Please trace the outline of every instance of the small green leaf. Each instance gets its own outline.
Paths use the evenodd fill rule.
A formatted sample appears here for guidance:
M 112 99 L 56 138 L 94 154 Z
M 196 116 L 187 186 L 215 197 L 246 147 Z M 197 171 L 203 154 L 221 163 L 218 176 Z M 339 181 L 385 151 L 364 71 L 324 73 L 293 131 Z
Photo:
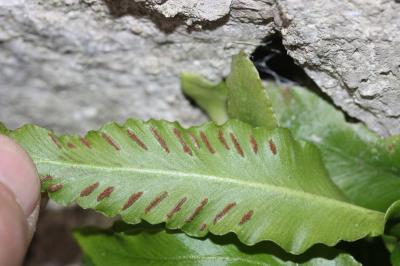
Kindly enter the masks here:
M 185 129 L 174 123 L 152 120 L 148 122 L 129 120 L 125 125 L 109 124 L 97 131 L 93 131 L 83 138 L 76 136 L 57 136 L 45 129 L 30 125 L 9 134 L 22 145 L 32 157 L 42 178 L 43 190 L 47 190 L 51 198 L 62 204 L 76 202 L 84 208 L 93 208 L 109 216 L 119 215 L 129 223 L 139 223 L 142 219 L 154 224 L 165 222 L 168 228 L 180 228 L 189 235 L 202 237 L 209 232 L 220 236 L 233 231 L 244 244 L 252 245 L 263 240 L 272 240 L 287 251 L 298 255 L 316 243 L 334 245 L 341 240 L 352 241 L 368 236 L 377 236 L 383 233 L 385 221 L 383 213 L 362 208 L 348 203 L 340 191 L 330 180 L 324 167 L 318 150 L 312 144 L 295 141 L 288 130 L 280 128 L 269 130 L 265 128 L 254 128 L 240 121 L 230 121 L 222 126 L 211 123 L 202 126 Z
M 391 257 L 391 262 L 393 266 L 399 266 L 400 264 L 400 243 L 398 243 L 393 251 L 392 250 Z
M 395 237 L 397 241 L 400 241 L 400 200 L 398 200 L 389 207 L 386 213 L 385 218 L 387 225 L 385 230 L 387 237 Z
M 391 235 L 386 234 L 381 236 L 383 242 L 387 250 L 391 253 L 392 253 L 394 249 L 395 249 L 398 242 L 398 239 L 395 237 Z
M 9 134 L 9 130 L 5 127 L 5 125 L 0 122 L 0 134 L 6 135 Z
M 96 265 L 92 260 L 90 256 L 86 254 L 83 254 L 82 257 L 81 262 L 81 266 L 96 266 Z M 103 253 L 98 253 L 97 252 L 96 257 L 101 257 Z M 113 264 L 109 264 L 107 265 L 111 265 Z M 114 261 L 117 262 L 117 261 L 118 260 Z M 105 242 L 104 244 L 106 244 Z
M 86 256 L 95 266 L 117 265 L 121 266 L 128 265 L 203 265 L 250 265 L 282 266 L 287 265 L 307 265 L 311 266 L 338 265 L 348 266 L 359 265 L 350 255 L 340 253 L 332 249 L 320 247 L 314 248 L 302 256 L 293 256 L 285 253 L 271 243 L 265 243 L 250 247 L 242 245 L 231 236 L 197 239 L 189 237 L 181 233 L 171 231 L 167 232 L 156 228 L 143 225 L 133 226 L 119 225 L 115 227 L 123 227 L 109 230 L 92 229 L 88 228 L 75 231 L 74 235 Z M 321 257 L 326 254 L 327 258 Z
M 389 234 L 392 236 L 394 236 L 400 240 L 400 222 L 396 224 L 391 227 L 388 233 Z
M 207 111 L 209 115 L 212 120 L 219 124 L 223 124 L 228 120 L 228 116 L 226 112 L 227 90 L 226 83 L 223 81 L 218 84 L 214 84 L 203 78 L 199 76 L 192 74 L 186 73 L 181 74 L 181 86 L 184 93 L 194 100 L 200 107 Z
M 261 126 L 272 129 L 278 126 L 278 123 L 275 117 L 270 100 L 263 86 L 262 82 L 256 69 L 245 53 L 241 52 L 233 57 L 232 61 L 231 72 L 227 79 L 228 92 L 227 94 L 228 98 L 227 105 L 229 117 L 241 120 L 256 127 Z

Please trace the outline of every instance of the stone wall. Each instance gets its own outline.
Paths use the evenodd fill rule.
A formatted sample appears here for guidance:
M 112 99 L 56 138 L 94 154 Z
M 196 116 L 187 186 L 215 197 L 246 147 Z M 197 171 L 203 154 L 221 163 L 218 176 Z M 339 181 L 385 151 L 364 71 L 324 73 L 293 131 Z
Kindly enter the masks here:
M 8 126 L 15 127 L 25 123 L 36 123 L 64 132 L 82 132 L 97 127 L 110 120 L 124 121 L 127 117 L 176 119 L 186 124 L 198 123 L 205 120 L 200 112 L 189 105 L 180 92 L 178 76 L 181 71 L 195 71 L 213 79 L 220 79 L 228 70 L 230 56 L 241 49 L 251 51 L 261 44 L 263 39 L 277 31 L 281 32 L 288 52 L 295 60 L 333 101 L 352 116 L 365 122 L 370 128 L 383 135 L 400 133 L 400 15 L 400 4 L 389 0 L 213 0 L 167 0 L 0 0 L 0 120 L 5 121 Z

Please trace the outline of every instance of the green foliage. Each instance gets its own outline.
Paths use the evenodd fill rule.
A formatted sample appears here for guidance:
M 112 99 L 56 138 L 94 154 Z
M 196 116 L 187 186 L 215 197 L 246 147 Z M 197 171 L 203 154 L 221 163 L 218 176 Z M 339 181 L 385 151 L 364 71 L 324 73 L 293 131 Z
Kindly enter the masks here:
M 7 135 L 9 134 L 9 130 L 4 126 L 6 125 L 3 125 L 0 121 L 0 134 Z
M 100 266 L 117 265 L 121 266 L 128 265 L 157 265 L 161 266 L 168 265 L 228 265 L 232 266 L 259 265 L 273 266 L 294 265 L 322 266 L 327 265 L 341 265 L 345 266 L 360 265 L 351 256 L 320 246 L 314 248 L 302 256 L 294 256 L 287 254 L 271 243 L 264 243 L 250 247 L 244 245 L 239 242 L 231 235 L 223 238 L 219 237 L 212 237 L 200 239 L 194 239 L 175 231 L 165 231 L 159 227 L 142 225 L 130 226 L 118 223 L 110 230 L 93 229 L 88 228 L 75 231 L 74 235 L 85 254 L 86 265 L 96 265 Z
M 393 266 L 399 266 L 400 264 L 400 243 L 398 243 L 394 249 L 391 254 L 391 262 Z
M 288 87 L 279 86 L 269 83 L 267 89 L 274 110 L 281 126 L 289 128 L 295 137 L 312 142 L 321 150 L 324 162 L 333 180 L 355 204 L 380 211 L 385 211 L 392 203 L 400 198 L 400 136 L 383 139 L 370 132 L 363 124 L 354 124 L 346 122 L 342 113 L 313 93 L 298 87 Z M 266 92 L 253 67 L 249 67 L 250 61 L 242 55 L 241 60 L 247 62 L 246 64 L 236 64 L 237 73 L 253 72 L 252 76 L 248 75 L 244 78 L 237 74 L 235 79 L 242 79 L 240 83 L 242 92 L 236 96 L 237 101 L 241 101 L 246 91 L 257 90 L 259 94 Z M 263 122 L 251 122 L 264 119 L 264 124 L 271 120 L 267 114 L 260 118 L 260 114 L 255 110 L 238 115 L 231 115 L 233 106 L 228 105 L 225 114 L 250 123 L 255 127 Z M 253 92 L 252 97 L 247 98 L 246 106 L 256 106 L 264 104 L 269 98 L 258 96 Z M 226 105 L 226 101 L 221 97 L 220 107 Z M 189 96 L 195 99 L 198 92 L 192 92 Z M 237 109 L 246 109 L 245 107 L 238 103 Z M 202 108 L 209 112 L 208 106 L 203 104 Z M 228 91 L 235 90 L 228 86 Z M 191 80 L 196 80 L 193 75 Z M 201 86 L 197 90 L 202 91 Z
M 254 127 L 261 126 L 272 129 L 278 126 L 278 124 L 272 109 L 271 103 L 264 89 L 257 71 L 254 66 L 245 53 L 242 52 L 232 58 L 231 72 L 227 79 L 227 94 L 228 98 L 227 103 L 229 117 L 241 120 L 254 126 Z
M 198 105 L 202 108 L 206 108 L 209 115 L 212 120 L 219 124 L 223 124 L 228 120 L 228 116 L 226 112 L 227 91 L 227 87 L 224 81 L 223 81 L 218 84 L 214 84 L 205 79 L 193 74 L 185 73 L 181 75 L 181 87 L 185 94 L 193 98 Z
M 394 225 L 390 228 L 389 234 L 396 237 L 400 240 L 400 223 L 398 223 Z
M 375 236 L 382 234 L 385 222 L 383 213 L 362 208 L 348 203 L 339 190 L 328 177 L 317 149 L 311 144 L 294 140 L 288 130 L 281 128 L 270 130 L 263 128 L 253 128 L 243 122 L 231 120 L 222 127 L 212 123 L 185 129 L 174 123 L 155 121 L 143 122 L 130 119 L 125 125 L 109 124 L 97 131 L 92 131 L 84 139 L 77 136 L 56 136 L 47 130 L 34 126 L 27 126 L 9 134 L 25 148 L 33 159 L 43 180 L 43 190 L 50 191 L 50 197 L 61 204 L 76 202 L 84 208 L 93 208 L 109 216 L 120 215 L 128 223 L 138 223 L 143 219 L 153 224 L 166 222 L 168 228 L 179 228 L 193 236 L 204 236 L 208 232 L 219 235 L 234 231 L 242 242 L 251 245 L 263 240 L 272 240 L 289 252 L 300 254 L 315 243 L 334 245 L 340 240 L 352 241 L 368 235 Z
M 298 138 L 310 141 L 316 144 L 322 152 L 323 159 L 332 179 L 354 203 L 364 207 L 381 211 L 386 211 L 391 204 L 400 198 L 400 136 L 383 139 L 370 132 L 363 124 L 353 124 L 346 122 L 343 114 L 314 94 L 301 88 L 296 87 L 285 90 L 270 86 L 268 90 L 273 100 L 273 104 L 282 126 L 290 128 L 294 135 Z

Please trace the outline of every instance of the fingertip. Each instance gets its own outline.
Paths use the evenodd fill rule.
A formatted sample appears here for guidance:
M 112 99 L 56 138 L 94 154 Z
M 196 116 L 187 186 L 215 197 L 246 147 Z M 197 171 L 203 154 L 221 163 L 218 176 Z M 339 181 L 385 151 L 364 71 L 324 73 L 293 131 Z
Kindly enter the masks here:
M 29 242 L 28 224 L 24 212 L 16 201 L 14 193 L 7 188 L 7 187 L 0 183 L 0 249 L 0 265 L 7 265 L 14 266 L 21 265 Z
M 15 197 L 21 208 L 26 218 L 30 217 L 38 204 L 40 199 L 40 181 L 38 177 L 36 168 L 28 154 L 14 141 L 6 136 L 0 135 L 0 183 L 3 183 L 9 190 L 13 192 Z

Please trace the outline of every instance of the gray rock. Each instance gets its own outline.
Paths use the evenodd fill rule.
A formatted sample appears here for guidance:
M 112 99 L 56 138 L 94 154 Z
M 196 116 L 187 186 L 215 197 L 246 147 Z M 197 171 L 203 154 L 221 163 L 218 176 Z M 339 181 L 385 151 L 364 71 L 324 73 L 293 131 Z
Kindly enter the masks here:
M 281 0 L 278 6 L 279 27 L 283 35 L 284 43 L 289 53 L 317 84 L 325 92 L 341 107 L 351 115 L 363 121 L 372 129 L 382 135 L 400 134 L 400 4 L 394 1 L 382 0 L 354 0 L 350 1 L 310 0 L 305 1 L 291 0 Z
M 195 71 L 216 80 L 227 73 L 230 56 L 240 49 L 251 50 L 276 29 L 282 32 L 284 43 L 289 53 L 296 61 L 335 102 L 352 116 L 364 121 L 369 127 L 382 135 L 400 134 L 400 92 L 400 15 L 400 5 L 394 1 L 382 0 L 324 1 L 314 0 L 220 0 L 216 1 L 148 0 L 48 0 L 0 0 L 0 117 L 10 128 L 26 123 L 35 123 L 51 127 L 63 132 L 83 132 L 111 120 L 121 121 L 128 117 L 176 119 L 187 125 L 204 121 L 202 114 L 190 106 L 180 93 L 178 76 L 181 71 Z
M 93 0 L 26 0 L 0 2 L 0 120 L 10 127 L 16 127 L 26 123 L 33 123 L 56 129 L 60 132 L 84 132 L 98 127 L 107 121 L 122 121 L 130 117 L 145 119 L 154 118 L 180 121 L 186 125 L 200 123 L 206 119 L 197 108 L 192 108 L 180 91 L 179 74 L 183 71 L 197 72 L 216 80 L 228 72 L 230 57 L 241 49 L 252 50 L 259 44 L 261 39 L 272 31 L 273 23 L 261 23 L 266 12 L 255 12 L 240 5 L 245 3 L 234 3 L 235 9 L 229 11 L 230 1 L 220 1 L 223 8 L 215 8 L 220 14 L 199 12 L 192 16 L 188 11 L 195 8 L 194 3 L 180 6 L 176 17 L 167 18 L 157 11 L 155 6 L 165 13 L 170 2 L 178 5 L 178 1 L 170 1 L 154 6 L 157 1 Z M 256 17 L 255 22 L 251 22 L 252 15 Z
M 189 19 L 190 23 L 200 21 L 214 21 L 222 18 L 225 16 L 229 15 L 232 0 L 229 1 L 225 0 L 170 0 L 160 5 L 154 5 L 155 9 L 162 14 L 165 18 L 175 17 L 178 15 L 182 15 Z

